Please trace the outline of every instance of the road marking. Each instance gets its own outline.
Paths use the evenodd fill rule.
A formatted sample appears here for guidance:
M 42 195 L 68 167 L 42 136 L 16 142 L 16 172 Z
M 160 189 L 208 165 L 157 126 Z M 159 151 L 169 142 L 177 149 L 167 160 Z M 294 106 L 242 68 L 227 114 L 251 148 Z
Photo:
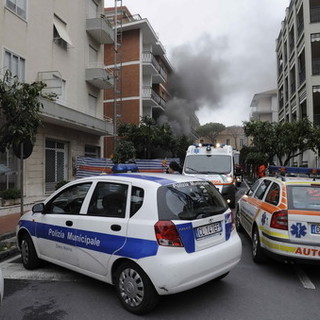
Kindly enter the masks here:
M 296 265 L 294 267 L 295 271 L 299 278 L 302 284 L 305 289 L 316 289 L 315 285 L 312 282 L 304 271 L 300 266 Z
M 3 277 L 6 279 L 31 280 L 38 280 L 61 281 L 77 281 L 84 277 L 77 273 L 49 263 L 45 263 L 43 267 L 40 266 L 37 270 L 28 270 L 23 267 L 20 256 L 16 256 L 4 261 L 0 263 L 0 268 L 2 269 Z

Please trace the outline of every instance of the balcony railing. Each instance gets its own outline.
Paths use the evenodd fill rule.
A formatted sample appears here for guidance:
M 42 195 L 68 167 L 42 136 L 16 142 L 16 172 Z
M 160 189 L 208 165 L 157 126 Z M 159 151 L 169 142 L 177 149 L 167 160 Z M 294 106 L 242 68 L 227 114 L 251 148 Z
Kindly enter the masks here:
M 97 88 L 102 89 L 112 88 L 114 85 L 114 78 L 113 74 L 111 70 L 107 69 L 106 70 L 104 66 L 89 66 L 86 70 L 86 81 L 91 84 Z
M 152 69 L 154 69 L 154 71 L 151 71 L 153 77 L 154 83 L 158 83 L 160 82 L 167 81 L 167 74 L 163 68 L 160 65 L 152 53 L 148 51 L 144 51 L 143 54 L 143 58 L 142 60 L 144 64 L 148 64 L 152 66 Z
M 90 36 L 94 38 L 98 43 L 103 44 L 110 44 L 114 42 L 114 32 L 111 23 L 107 20 L 103 14 L 99 17 L 95 18 L 90 18 L 86 20 L 86 30 Z
M 143 99 L 148 106 L 157 107 L 157 106 L 163 109 L 164 110 L 166 106 L 166 101 L 155 92 L 152 88 L 153 87 L 143 87 L 142 96 Z
M 112 122 L 104 120 L 103 114 L 98 114 L 92 115 L 86 110 L 81 110 L 77 109 L 77 106 L 72 106 L 64 104 L 59 103 L 59 101 L 53 101 L 42 98 L 40 99 L 43 104 L 43 108 L 41 114 L 45 121 L 49 123 L 59 123 L 60 126 L 65 127 L 71 128 L 82 131 L 101 136 L 107 135 L 113 132 L 113 126 Z

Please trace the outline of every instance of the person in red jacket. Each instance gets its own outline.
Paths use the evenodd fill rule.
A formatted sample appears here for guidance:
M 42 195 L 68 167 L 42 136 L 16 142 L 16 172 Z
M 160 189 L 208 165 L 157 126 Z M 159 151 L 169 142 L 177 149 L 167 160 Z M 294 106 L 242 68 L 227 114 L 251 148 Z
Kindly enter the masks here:
M 261 164 L 257 169 L 257 172 L 258 178 L 261 178 L 265 176 L 265 173 L 267 168 L 265 164 Z

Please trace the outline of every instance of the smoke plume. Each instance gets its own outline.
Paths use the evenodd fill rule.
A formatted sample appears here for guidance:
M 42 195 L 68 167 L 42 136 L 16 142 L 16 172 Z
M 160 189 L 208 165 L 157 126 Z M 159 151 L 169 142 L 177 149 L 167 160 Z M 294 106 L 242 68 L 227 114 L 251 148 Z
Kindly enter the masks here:
M 212 110 L 218 108 L 222 90 L 222 76 L 228 66 L 223 58 L 227 45 L 225 37 L 214 41 L 208 34 L 204 34 L 196 42 L 184 44 L 173 49 L 171 60 L 174 68 L 173 73 L 169 80 L 170 91 L 172 94 L 172 98 L 167 104 L 165 114 L 158 119 L 160 123 L 168 122 L 176 135 L 189 135 L 197 121 L 194 113 L 204 106 L 208 106 Z M 214 122 L 214 118 L 208 120 L 208 122 Z

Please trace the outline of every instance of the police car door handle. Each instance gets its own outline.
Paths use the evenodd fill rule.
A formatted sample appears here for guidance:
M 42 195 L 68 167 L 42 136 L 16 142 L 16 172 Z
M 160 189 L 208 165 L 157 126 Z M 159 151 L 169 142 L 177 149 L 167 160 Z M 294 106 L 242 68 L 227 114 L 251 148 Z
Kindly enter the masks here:
M 111 230 L 116 231 L 120 231 L 121 230 L 121 226 L 119 225 L 113 224 L 115 225 L 111 225 Z
M 72 226 L 73 224 L 73 222 L 69 220 L 67 220 L 66 223 L 67 226 Z

